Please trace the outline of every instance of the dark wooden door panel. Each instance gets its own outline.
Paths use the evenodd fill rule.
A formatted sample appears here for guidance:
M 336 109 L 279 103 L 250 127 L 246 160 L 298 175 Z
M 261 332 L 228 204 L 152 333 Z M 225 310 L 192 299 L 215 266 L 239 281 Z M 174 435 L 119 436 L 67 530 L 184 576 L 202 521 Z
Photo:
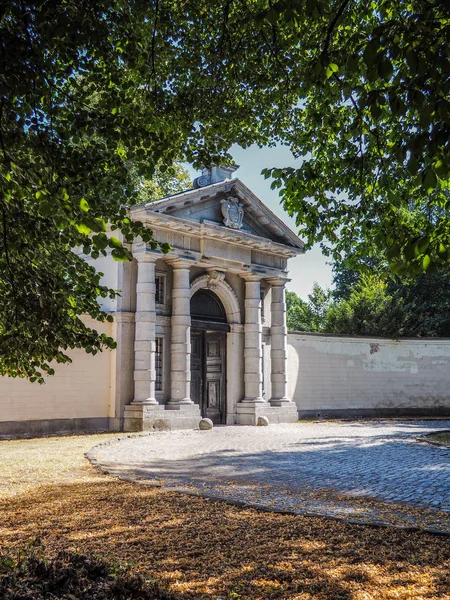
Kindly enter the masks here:
M 224 333 L 220 332 L 211 332 L 207 331 L 205 335 L 205 361 L 206 363 L 205 368 L 206 392 L 205 396 L 206 406 L 206 416 L 211 419 L 214 423 L 224 423 L 226 415 L 225 390 L 225 345 L 226 337 Z
M 200 406 L 202 416 L 210 418 L 215 424 L 226 423 L 226 336 L 224 332 L 197 330 L 191 329 L 191 399 Z
M 202 408 L 201 404 L 203 395 L 202 391 L 204 374 L 203 373 L 204 369 L 203 352 L 203 332 L 199 332 L 191 331 L 191 399 Z

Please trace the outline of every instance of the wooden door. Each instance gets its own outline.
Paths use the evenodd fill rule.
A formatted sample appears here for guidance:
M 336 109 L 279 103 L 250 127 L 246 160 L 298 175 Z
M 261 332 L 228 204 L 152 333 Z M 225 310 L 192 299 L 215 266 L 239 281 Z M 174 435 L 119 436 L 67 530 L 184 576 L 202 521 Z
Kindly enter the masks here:
M 200 406 L 202 416 L 210 418 L 215 424 L 226 423 L 226 334 L 222 332 L 199 330 L 191 330 L 191 400 Z
M 191 330 L 191 398 L 194 403 L 200 405 L 202 408 L 202 403 L 204 379 L 204 362 L 203 358 L 204 332 Z
M 223 332 L 211 332 L 207 331 L 205 334 L 205 375 L 204 406 L 205 416 L 211 419 L 213 422 L 218 424 L 226 422 L 226 395 L 225 384 L 226 380 L 225 373 L 225 362 L 226 334 Z

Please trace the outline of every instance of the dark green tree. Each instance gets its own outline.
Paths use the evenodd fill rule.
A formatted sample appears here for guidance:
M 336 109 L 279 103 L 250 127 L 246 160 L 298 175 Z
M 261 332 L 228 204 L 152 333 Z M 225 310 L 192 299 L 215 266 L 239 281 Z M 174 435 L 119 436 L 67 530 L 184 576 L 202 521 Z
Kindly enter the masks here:
M 322 288 L 315 282 L 312 290 L 308 297 L 308 302 L 303 300 L 293 292 L 287 291 L 286 294 L 287 328 L 292 331 L 319 332 L 323 331 L 326 320 L 326 316 L 331 304 L 332 294 L 331 290 Z
M 323 326 L 324 331 L 337 334 L 356 335 L 369 335 L 387 337 L 399 337 L 402 328 L 403 316 L 402 302 L 388 294 L 386 282 L 376 276 L 362 275 L 352 290 L 348 298 L 332 305 L 325 315 Z
M 450 337 L 450 272 L 445 272 L 423 274 L 414 279 L 398 280 L 389 282 L 388 287 L 393 297 L 402 307 L 402 321 L 400 335 L 411 337 Z
M 307 302 L 303 300 L 294 292 L 286 291 L 286 315 L 287 329 L 293 331 L 311 331 L 311 312 Z
M 333 264 L 333 281 L 334 285 L 333 296 L 336 302 L 335 309 L 342 312 L 348 309 L 348 302 L 351 297 L 354 308 L 359 302 L 365 302 L 369 294 L 377 293 L 380 306 L 394 317 L 382 322 L 387 323 L 386 330 L 382 331 L 377 324 L 377 335 L 400 337 L 450 337 L 450 273 L 446 271 L 422 274 L 414 278 L 399 278 L 390 274 L 385 261 L 372 259 L 369 262 L 366 258 L 357 268 L 349 268 L 344 261 L 338 261 Z M 364 315 L 364 309 L 357 313 L 364 319 L 371 319 L 371 315 Z M 375 306 L 374 318 L 381 322 L 377 315 L 379 311 Z M 342 323 L 339 332 L 348 333 Z M 327 327 L 331 327 L 332 320 L 328 320 Z M 335 326 L 332 331 L 338 332 Z

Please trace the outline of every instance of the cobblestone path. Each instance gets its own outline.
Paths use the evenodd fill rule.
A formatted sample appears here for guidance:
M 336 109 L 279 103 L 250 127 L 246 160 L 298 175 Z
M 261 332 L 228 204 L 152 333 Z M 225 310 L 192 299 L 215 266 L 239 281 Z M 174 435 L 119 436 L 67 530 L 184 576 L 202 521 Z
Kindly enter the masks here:
M 87 457 L 112 475 L 228 501 L 253 505 L 260 508 L 306 514 L 318 514 L 356 522 L 421 528 L 431 531 L 450 532 L 450 450 L 415 441 L 418 437 L 432 431 L 450 429 L 450 421 L 393 421 L 304 423 L 263 427 L 217 427 L 210 431 L 158 432 L 124 438 L 92 448 Z

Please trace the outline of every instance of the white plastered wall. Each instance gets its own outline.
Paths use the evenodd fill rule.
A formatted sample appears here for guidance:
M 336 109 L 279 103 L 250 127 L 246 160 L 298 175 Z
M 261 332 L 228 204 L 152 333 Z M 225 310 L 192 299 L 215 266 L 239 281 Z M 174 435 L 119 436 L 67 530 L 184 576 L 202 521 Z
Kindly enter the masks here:
M 106 350 L 94 356 L 81 349 L 76 349 L 68 353 L 72 360 L 72 364 L 55 364 L 56 375 L 46 378 L 46 383 L 42 385 L 18 378 L 0 377 L 0 422 L 36 420 L 105 418 L 114 417 L 114 377 L 115 351 Z M 94 322 L 86 319 L 85 323 L 98 331 L 115 337 L 114 324 Z
M 295 333 L 289 333 L 288 338 L 288 396 L 295 401 L 300 412 L 311 411 L 318 413 L 329 410 L 378 410 L 381 416 L 385 411 L 414 409 L 434 411 L 445 409 L 450 413 L 450 340 L 393 340 L 370 338 L 337 337 Z

